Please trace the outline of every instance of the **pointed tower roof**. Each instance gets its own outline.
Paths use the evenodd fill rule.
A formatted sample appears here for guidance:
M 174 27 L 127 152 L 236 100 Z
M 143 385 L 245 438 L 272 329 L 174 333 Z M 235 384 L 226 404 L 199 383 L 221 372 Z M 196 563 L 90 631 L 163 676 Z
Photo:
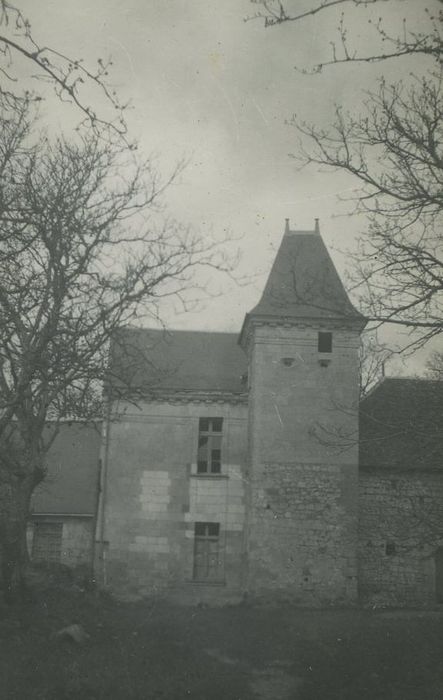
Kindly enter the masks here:
M 283 238 L 259 303 L 247 314 L 241 335 L 243 336 L 248 321 L 254 319 L 264 322 L 274 320 L 289 321 L 339 321 L 363 328 L 367 319 L 353 307 L 350 301 L 320 234 L 318 219 L 315 220 L 315 229 L 311 231 L 291 231 L 287 220 Z

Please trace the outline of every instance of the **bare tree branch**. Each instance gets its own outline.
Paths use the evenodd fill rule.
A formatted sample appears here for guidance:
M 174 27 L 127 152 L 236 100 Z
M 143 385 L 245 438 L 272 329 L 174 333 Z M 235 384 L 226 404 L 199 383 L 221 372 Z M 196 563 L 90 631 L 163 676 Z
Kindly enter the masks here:
M 353 192 L 351 201 L 355 212 L 367 214 L 368 230 L 361 238 L 357 253 L 352 254 L 355 266 L 352 278 L 354 292 L 359 294 L 363 313 L 376 324 L 389 322 L 418 332 L 415 340 L 420 344 L 443 331 L 443 240 L 441 235 L 443 210 L 443 134 L 442 71 L 433 71 L 424 80 L 416 78 L 408 88 L 402 84 L 388 85 L 381 79 L 378 91 L 368 94 L 360 115 L 347 114 L 338 106 L 335 111 L 335 121 L 328 130 L 311 124 L 294 122 L 302 139 L 295 157 L 302 168 L 307 165 L 326 166 L 347 172 L 360 182 L 361 187 Z
M 88 67 L 81 58 L 69 56 L 54 48 L 40 45 L 33 33 L 30 22 L 17 5 L 5 0 L 0 0 L 0 72 L 10 85 L 8 89 L 4 84 L 0 89 L 0 99 L 5 106 L 11 106 L 15 99 L 24 96 L 14 68 L 14 59 L 23 57 L 29 66 L 29 77 L 33 81 L 35 88 L 33 99 L 42 100 L 42 92 L 37 90 L 39 81 L 50 85 L 61 100 L 72 103 L 77 109 L 82 118 L 82 122 L 96 129 L 107 130 L 122 137 L 127 138 L 127 127 L 124 114 L 128 105 L 120 101 L 117 93 L 109 81 L 109 74 L 112 67 L 112 61 L 98 58 L 95 68 Z M 89 102 L 88 92 L 92 88 L 96 89 L 100 97 L 105 97 L 105 107 L 99 111 Z
M 358 48 L 350 46 L 351 32 L 348 27 L 346 13 L 355 8 L 363 13 L 376 5 L 382 10 L 387 3 L 392 4 L 392 0 L 320 0 L 313 6 L 308 6 L 303 10 L 300 6 L 304 3 L 279 0 L 250 0 L 251 4 L 260 8 L 246 20 L 262 20 L 266 28 L 289 23 L 303 25 L 306 20 L 317 17 L 321 14 L 327 15 L 333 22 L 338 9 L 342 10 L 335 28 L 336 38 L 330 38 L 331 55 L 330 59 L 310 67 L 297 67 L 305 73 L 317 73 L 327 66 L 352 62 L 369 63 L 378 63 L 411 55 L 424 55 L 440 62 L 443 54 L 443 47 L 441 29 L 442 11 L 438 9 L 443 0 L 429 0 L 430 9 L 425 6 L 421 8 L 428 24 L 427 31 L 418 32 L 403 21 L 397 34 L 393 34 L 385 28 L 382 16 L 375 20 L 361 16 L 362 21 L 366 21 L 374 30 L 374 37 L 379 43 L 379 48 L 370 53 L 362 55 L 358 52 Z

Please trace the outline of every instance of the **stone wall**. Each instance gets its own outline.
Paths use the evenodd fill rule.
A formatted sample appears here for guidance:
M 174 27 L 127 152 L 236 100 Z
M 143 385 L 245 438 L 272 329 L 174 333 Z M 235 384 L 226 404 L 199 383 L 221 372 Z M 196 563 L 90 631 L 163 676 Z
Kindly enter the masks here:
M 358 397 L 358 332 L 333 329 L 333 351 L 327 355 L 320 354 L 317 349 L 318 329 L 275 326 L 257 326 L 249 343 L 250 361 L 250 413 L 249 428 L 250 460 L 248 503 L 248 542 L 249 590 L 252 595 L 281 595 L 303 605 L 341 604 L 355 602 L 357 593 L 357 463 L 358 429 L 357 411 Z
M 443 474 L 411 472 L 404 473 L 373 472 L 360 472 L 359 489 L 359 590 L 362 601 L 372 605 L 425 605 L 436 603 L 436 568 L 435 557 L 438 547 L 443 545 Z
M 288 597 L 295 604 L 314 606 L 329 604 L 344 604 L 355 601 L 356 591 L 356 570 L 355 511 L 356 489 L 347 469 L 337 465 L 284 463 L 280 464 L 264 464 L 262 483 L 252 491 L 250 529 L 260 533 L 260 538 L 252 537 L 249 546 L 249 560 L 254 579 L 251 587 L 253 594 Z
M 215 599 L 240 594 L 243 569 L 244 471 L 246 452 L 246 435 L 247 405 L 223 403 L 181 403 L 147 402 L 139 410 L 119 405 L 119 418 L 110 422 L 106 463 L 106 487 L 102 504 L 103 530 L 100 537 L 104 540 L 103 559 L 97 565 L 104 583 L 117 592 L 141 594 L 166 594 L 181 600 Z M 194 563 L 195 523 L 219 523 L 219 550 L 223 572 L 222 580 L 208 584 L 194 581 L 193 571 Z M 221 474 L 197 474 L 197 453 L 199 420 L 203 417 L 223 417 Z

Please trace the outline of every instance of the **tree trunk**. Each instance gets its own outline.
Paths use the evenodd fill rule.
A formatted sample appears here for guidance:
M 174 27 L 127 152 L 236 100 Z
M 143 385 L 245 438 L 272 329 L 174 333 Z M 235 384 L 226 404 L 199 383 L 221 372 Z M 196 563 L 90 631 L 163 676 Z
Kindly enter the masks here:
M 1 521 L 0 534 L 2 586 L 5 601 L 9 603 L 17 601 L 22 601 L 26 593 L 26 569 L 28 561 L 28 556 L 26 540 L 26 534 L 31 495 L 33 489 L 29 478 L 15 479 L 13 484 L 0 484 L 0 499 Z

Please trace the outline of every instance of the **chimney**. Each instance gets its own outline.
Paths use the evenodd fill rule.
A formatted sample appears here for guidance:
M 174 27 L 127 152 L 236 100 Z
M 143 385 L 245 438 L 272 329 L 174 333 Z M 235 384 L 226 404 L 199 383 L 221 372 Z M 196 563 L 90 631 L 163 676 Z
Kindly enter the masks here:
M 319 218 L 315 218 L 315 233 L 320 233 L 319 222 Z

